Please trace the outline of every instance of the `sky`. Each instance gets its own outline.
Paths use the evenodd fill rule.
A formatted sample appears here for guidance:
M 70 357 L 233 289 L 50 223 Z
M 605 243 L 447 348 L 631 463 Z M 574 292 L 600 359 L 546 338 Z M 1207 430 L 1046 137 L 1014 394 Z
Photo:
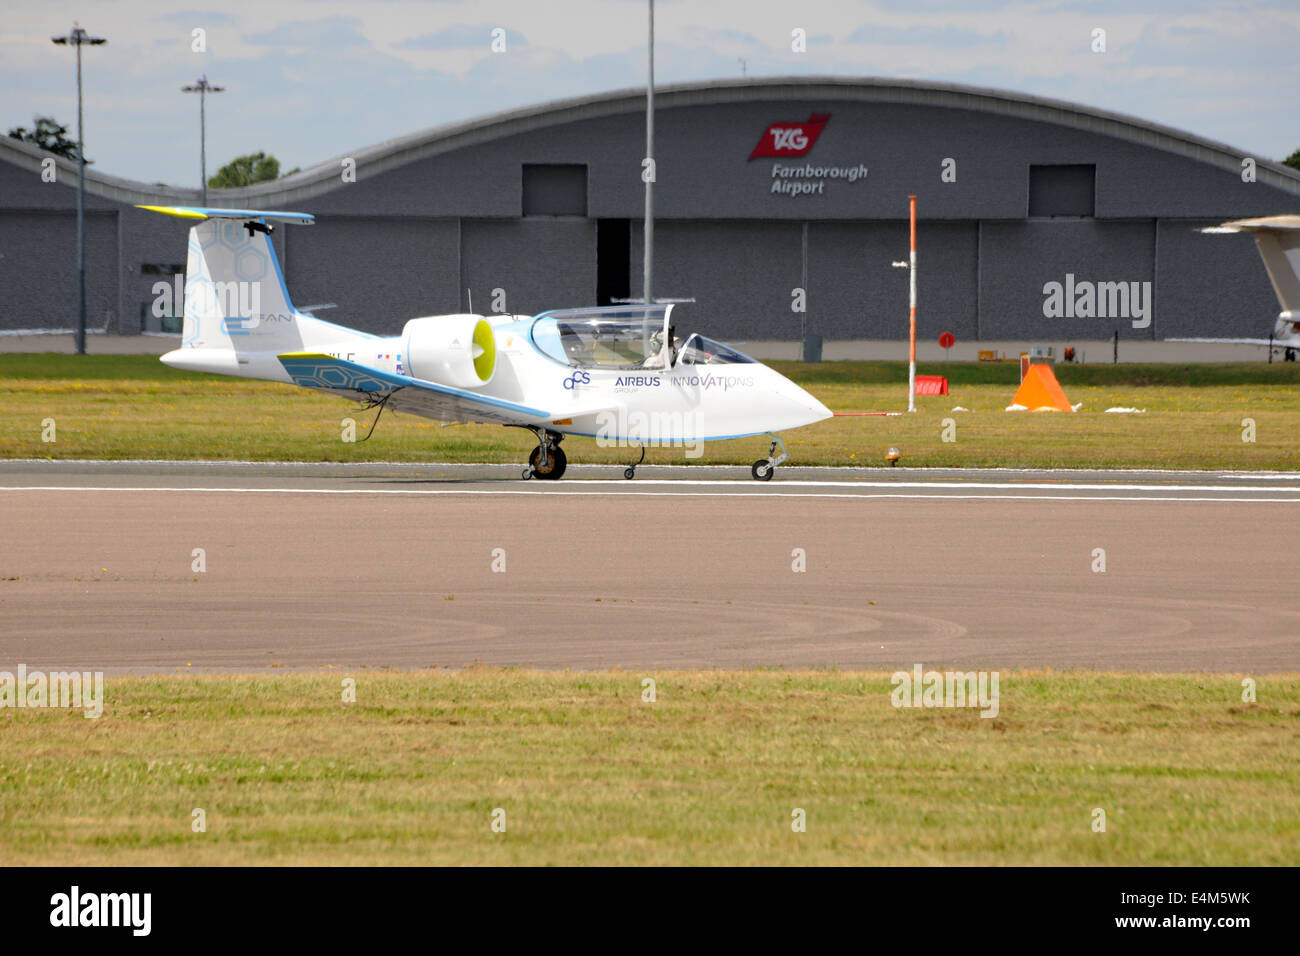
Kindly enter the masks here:
M 123 0 L 51 1 L 8 8 L 0 22 L 0 121 L 4 131 L 50 114 L 76 131 L 75 53 L 50 41 L 75 22 L 109 43 L 84 50 L 86 154 L 102 172 L 146 182 L 195 187 L 199 184 L 199 102 L 179 89 L 203 75 L 226 91 L 207 98 L 208 174 L 237 155 L 263 150 L 279 158 L 285 172 L 444 123 L 563 98 L 645 85 L 647 2 L 630 0 L 283 0 L 273 3 L 226 0 L 220 8 Z M 956 82 L 1039 95 L 1120 112 L 1233 145 L 1247 155 L 1279 160 L 1300 147 L 1300 3 L 1119 0 L 977 3 L 919 0 L 660 0 L 656 4 L 656 83 L 793 75 L 868 76 Z M 807 36 L 806 51 L 791 50 L 795 29 Z M 1096 30 L 1104 30 L 1105 52 L 1094 52 Z

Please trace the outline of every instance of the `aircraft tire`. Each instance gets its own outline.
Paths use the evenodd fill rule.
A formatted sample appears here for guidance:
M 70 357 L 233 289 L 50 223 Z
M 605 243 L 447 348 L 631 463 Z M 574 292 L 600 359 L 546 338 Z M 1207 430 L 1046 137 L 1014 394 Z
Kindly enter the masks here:
M 763 481 L 767 481 L 771 479 L 775 470 L 771 465 L 769 459 L 761 459 L 754 462 L 751 468 L 751 474 L 755 480 Z
M 530 455 L 530 463 L 534 477 L 543 480 L 557 480 L 563 476 L 567 466 L 566 454 L 557 446 L 551 448 L 548 456 L 550 467 L 548 471 L 543 471 L 540 466 L 540 449 L 535 448 Z

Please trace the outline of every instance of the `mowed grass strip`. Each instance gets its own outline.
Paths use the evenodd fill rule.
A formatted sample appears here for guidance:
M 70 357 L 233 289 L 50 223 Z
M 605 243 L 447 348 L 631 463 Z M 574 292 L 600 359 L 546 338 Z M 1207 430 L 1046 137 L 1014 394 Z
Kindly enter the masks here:
M 1300 462 L 1300 371 L 1296 363 L 1212 365 L 1088 365 L 1057 368 L 1069 400 L 1084 405 L 1078 413 L 1006 413 L 1019 379 L 1015 364 L 935 363 L 920 370 L 950 377 L 950 396 L 918 398 L 918 413 L 892 417 L 840 417 L 786 434 L 792 464 L 883 466 L 885 449 L 899 447 L 905 466 L 1157 468 L 1295 470 Z M 364 437 L 375 414 L 350 402 L 286 385 L 174 371 L 150 356 L 70 356 L 52 355 L 0 355 L 0 458 L 471 462 L 523 462 L 534 443 L 523 430 L 477 425 L 446 426 L 413 416 L 386 413 L 370 441 L 344 442 L 344 419 L 353 419 L 356 439 Z M 906 407 L 906 363 L 834 362 L 815 365 L 772 362 L 837 412 L 897 411 Z M 746 465 L 767 453 L 767 441 L 761 437 L 706 444 L 701 457 L 687 458 L 681 449 L 651 448 L 646 457 L 650 462 Z M 625 463 L 636 458 L 636 450 L 600 447 L 591 439 L 574 438 L 565 447 L 573 463 Z M 1105 414 L 1115 406 L 1145 409 L 1143 414 Z M 56 441 L 43 441 L 47 419 L 54 419 Z
M 553 673 L 475 668 L 459 672 L 358 672 L 355 704 L 342 701 L 343 673 L 109 679 L 103 718 L 86 720 L 79 711 L 0 710 L 0 864 L 895 864 L 1278 865 L 1300 860 L 1300 675 L 1260 677 L 1257 703 L 1243 703 L 1241 675 L 1125 675 L 1039 672 L 1001 673 L 999 716 L 983 720 L 974 709 L 895 709 L 888 673 L 750 671 Z M 206 811 L 206 832 L 191 831 L 195 808 Z M 806 833 L 791 830 L 794 809 L 806 812 Z M 646 676 L 656 680 L 654 703 L 641 699 Z M 1093 832 L 1096 808 L 1106 811 L 1106 832 Z M 505 811 L 505 833 L 490 827 L 497 807 Z

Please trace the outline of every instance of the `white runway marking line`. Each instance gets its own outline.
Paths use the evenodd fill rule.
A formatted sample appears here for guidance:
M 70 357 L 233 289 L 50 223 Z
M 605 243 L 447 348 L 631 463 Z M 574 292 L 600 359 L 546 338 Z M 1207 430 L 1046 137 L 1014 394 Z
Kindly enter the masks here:
M 1191 502 L 1252 503 L 1300 503 L 1300 498 L 1227 497 L 1152 495 L 959 494 L 868 493 L 856 494 L 833 492 L 778 492 L 754 487 L 748 492 L 591 491 L 539 488 L 535 490 L 513 489 L 348 489 L 258 488 L 153 487 L 46 486 L 0 486 L 0 492 L 82 492 L 236 494 L 373 495 L 440 496 L 451 495 L 537 495 L 627 497 L 751 497 L 873 499 L 1075 501 Z M 1274 491 L 1278 489 L 1238 489 L 1233 491 L 1249 490 Z M 724 484 L 720 482 L 699 482 L 706 485 Z M 663 482 L 663 484 L 686 484 L 682 482 Z
M 860 473 L 889 471 L 925 473 L 962 472 L 1036 474 L 1094 474 L 1139 475 L 1147 474 L 1202 475 L 1228 479 L 1300 480 L 1300 471 L 1225 471 L 1221 469 L 1097 468 L 1066 467 L 1062 468 L 1038 468 L 1005 466 L 983 467 L 938 466 L 921 468 L 903 465 L 893 469 L 882 466 L 836 466 L 790 464 L 786 468 Z M 397 466 L 415 468 L 484 468 L 519 470 L 519 464 L 496 462 L 413 462 L 399 463 L 372 461 L 336 462 L 270 460 L 266 461 L 189 459 L 77 459 L 16 458 L 0 460 L 0 464 L 80 465 L 103 466 L 126 465 L 201 466 L 252 468 L 266 466 L 277 467 L 304 467 L 320 469 L 356 468 Z M 745 465 L 696 465 L 657 463 L 646 467 L 700 471 L 742 471 Z M 621 464 L 571 463 L 572 468 L 623 468 Z
M 790 479 L 779 481 L 778 486 L 797 487 L 882 488 L 924 488 L 1006 490 L 1013 489 L 1055 491 L 1061 490 L 1144 491 L 1214 491 L 1235 492 L 1254 491 L 1275 493 L 1292 492 L 1300 495 L 1300 484 L 1293 488 L 1265 487 L 1255 488 L 1237 485 L 1188 485 L 1050 482 L 914 481 L 822 481 L 807 479 Z M 639 485 L 755 487 L 757 483 L 752 480 L 647 479 L 634 482 Z M 591 485 L 629 485 L 628 479 L 580 479 L 574 484 Z
M 775 485 L 761 485 L 753 480 L 739 479 L 702 480 L 698 479 L 646 479 L 635 481 L 635 487 L 654 486 L 684 487 L 741 487 L 759 493 L 764 487 L 841 488 L 991 490 L 1195 492 L 1242 492 L 1293 493 L 1300 497 L 1300 484 L 1294 487 L 1193 484 L 1141 484 L 1066 482 L 901 481 L 822 481 L 807 479 L 782 480 Z M 596 485 L 626 487 L 631 483 L 626 479 L 578 479 L 568 484 L 586 487 Z M 50 490 L 77 486 L 49 486 Z M 382 476 L 394 480 L 404 480 L 398 476 Z M 312 490 L 308 489 L 259 489 L 264 490 Z M 364 476 L 356 480 L 370 480 Z
M 1293 487 L 1193 484 L 1143 484 L 1060 482 L 906 481 L 822 481 L 807 479 L 782 480 L 774 485 L 743 479 L 646 479 L 635 481 L 635 487 L 654 486 L 683 487 L 738 487 L 759 494 L 772 487 L 987 490 L 1058 491 L 1139 491 L 1156 493 L 1173 492 L 1292 493 L 1300 497 L 1300 484 Z M 161 487 L 152 490 L 282 491 L 305 493 L 391 493 L 382 489 L 256 489 L 250 488 L 192 489 Z M 578 479 L 568 483 L 569 487 L 609 486 L 629 487 L 628 479 Z M 437 479 L 395 476 L 358 476 L 355 480 L 373 480 L 377 477 L 395 481 L 428 481 Z M 80 486 L 14 486 L 9 490 L 75 490 Z M 85 490 L 120 490 L 107 486 L 85 486 Z M 437 493 L 437 490 L 410 489 L 410 493 Z M 546 493 L 561 493 L 561 489 L 546 489 Z M 494 490 L 490 493 L 529 493 Z M 498 481 L 502 479 L 485 478 L 484 481 Z M 542 482 L 538 481 L 530 486 L 537 488 Z

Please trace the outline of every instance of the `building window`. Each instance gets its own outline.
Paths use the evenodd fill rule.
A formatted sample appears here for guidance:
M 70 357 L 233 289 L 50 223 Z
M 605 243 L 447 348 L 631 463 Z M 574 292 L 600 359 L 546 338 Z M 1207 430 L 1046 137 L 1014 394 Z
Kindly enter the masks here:
M 178 334 L 182 332 L 184 308 L 183 303 L 175 304 L 172 308 L 162 310 L 164 314 L 160 316 L 154 315 L 154 303 L 150 301 L 140 303 L 139 333 L 143 334 L 151 332 L 158 333 Z
M 1080 164 L 1076 165 L 1031 165 L 1029 175 L 1029 217 L 1093 217 L 1095 209 L 1095 164 Z
M 185 264 L 144 263 L 140 267 L 140 273 L 143 275 L 167 275 L 184 274 L 186 269 Z
M 522 168 L 522 207 L 524 216 L 587 216 L 587 166 L 583 164 L 524 164 Z

